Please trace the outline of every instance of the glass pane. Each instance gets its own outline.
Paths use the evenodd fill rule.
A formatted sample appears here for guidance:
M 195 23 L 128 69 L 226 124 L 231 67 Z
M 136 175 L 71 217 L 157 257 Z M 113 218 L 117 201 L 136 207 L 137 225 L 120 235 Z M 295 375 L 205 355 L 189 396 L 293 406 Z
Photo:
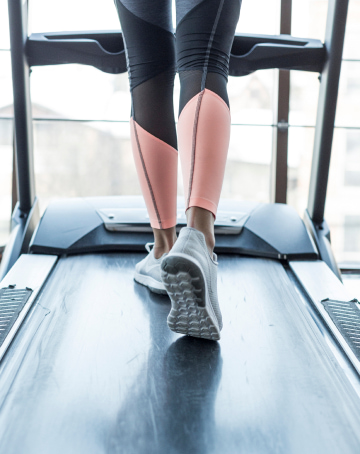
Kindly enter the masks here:
M 113 0 L 63 0 L 60 2 L 56 2 L 45 0 L 30 0 L 29 13 L 29 33 L 34 33 L 64 31 L 103 30 L 115 30 L 120 28 L 120 25 L 115 6 Z
M 360 62 L 350 62 L 344 61 L 342 65 L 341 71 L 337 111 L 335 123 L 338 126 L 347 126 L 360 127 L 360 102 L 359 104 L 360 96 Z
M 39 198 L 42 212 L 50 200 L 55 197 L 95 196 L 140 194 L 140 187 L 136 175 L 130 143 L 129 123 L 109 123 L 93 122 L 89 123 L 65 121 L 34 121 L 35 166 L 36 182 L 36 191 Z
M 343 58 L 360 59 L 360 50 L 359 46 L 360 38 L 360 0 L 349 0 L 349 6 L 347 20 L 345 39 L 344 47 Z
M 243 126 L 233 125 L 231 131 L 231 137 L 223 187 L 221 197 L 228 198 L 261 202 L 270 202 L 270 169 L 273 127 L 266 126 Z
M 319 89 L 319 75 L 316 73 L 310 73 L 299 71 L 291 71 L 290 96 L 290 101 L 289 124 L 303 126 L 314 126 L 316 122 L 317 108 Z
M 11 205 L 12 173 L 13 125 L 12 120 L 0 119 L 0 246 L 5 245 L 8 239 L 10 231 Z
M 275 101 L 274 97 L 276 92 L 275 88 L 277 81 L 277 70 L 258 71 L 245 77 L 229 77 L 228 89 L 231 109 L 231 117 L 232 123 L 243 124 L 250 124 L 269 125 L 273 124 L 273 109 Z
M 360 130 L 351 130 L 336 128 L 334 135 L 334 139 L 327 197 L 325 216 L 331 230 L 331 237 L 333 249 L 338 262 L 343 262 L 360 261 L 360 207 L 359 203 L 360 197 Z
M 34 67 L 31 76 L 31 94 L 33 105 L 33 113 L 35 117 L 83 119 L 84 120 L 129 120 L 130 110 L 131 105 L 128 84 L 127 73 L 115 75 L 104 73 L 90 66 L 76 65 L 61 65 L 57 66 Z
M 12 107 L 10 110 L 10 106 L 12 106 L 13 100 L 12 90 L 11 69 L 10 51 L 0 51 L 0 117 L 12 115 Z
M 318 39 L 324 42 L 325 35 L 328 0 L 292 0 L 292 35 L 296 37 Z
M 236 31 L 240 33 L 263 34 L 269 34 L 271 35 L 279 33 L 279 29 L 280 23 L 279 19 L 280 15 L 280 0 L 253 0 L 251 1 L 243 1 L 241 6 L 240 19 Z M 260 10 L 262 14 L 259 14 Z
M 315 125 L 319 90 L 318 74 L 295 71 L 291 73 L 290 112 L 290 119 L 289 121 L 291 125 Z M 341 127 L 347 126 L 356 127 L 360 127 L 360 105 L 358 101 L 360 98 L 360 62 L 350 62 L 344 61 L 342 65 L 339 90 L 336 119 L 335 124 Z
M 107 120 L 128 121 L 131 107 L 127 74 L 113 75 L 103 73 L 94 68 L 80 65 L 64 65 L 51 67 L 35 67 L 32 72 L 31 79 L 31 93 L 33 105 L 33 113 L 35 117 L 57 118 L 62 117 L 86 120 Z M 276 70 L 260 71 L 245 77 L 230 77 L 228 87 L 233 123 L 271 125 L 273 121 L 273 112 L 276 76 Z M 179 82 L 177 77 L 175 81 L 174 104 L 177 118 L 179 92 Z
M 288 204 L 294 207 L 302 218 L 304 211 L 307 206 L 311 167 L 314 137 L 314 128 L 289 127 L 288 155 L 288 189 L 287 196 Z
M 325 35 L 327 12 L 328 0 L 292 0 L 292 35 L 297 37 L 310 38 L 315 38 L 324 41 Z M 360 17 L 360 0 L 350 0 L 348 12 L 343 58 L 360 59 L 360 49 L 358 45 L 360 38 L 360 29 L 359 25 Z
M 9 27 L 8 16 L 8 9 L 7 2 L 6 0 L 2 0 L 0 3 L 0 49 L 10 49 Z
M 346 288 L 351 294 L 351 295 L 359 300 L 360 300 L 360 276 L 359 274 L 343 273 L 342 275 L 343 283 Z
M 360 130 L 351 130 L 336 128 L 334 134 L 334 138 L 327 196 L 325 218 L 330 227 L 332 247 L 338 262 L 360 261 L 360 210 L 359 206 L 360 194 Z M 314 134 L 314 128 L 305 128 L 289 127 L 289 166 L 288 189 L 288 203 L 294 207 L 302 217 L 307 206 L 312 157 Z
M 346 147 L 344 165 L 344 185 L 350 187 L 354 187 L 354 191 L 360 186 L 360 130 L 348 130 L 346 136 Z
M 64 0 L 60 2 L 50 2 L 47 0 L 30 0 L 30 28 L 31 32 L 49 32 L 58 31 L 81 30 L 118 29 L 120 26 L 113 0 L 103 0 L 100 2 L 97 0 Z M 237 31 L 243 33 L 273 34 L 277 34 L 279 29 L 279 10 L 280 0 L 254 0 L 250 2 L 243 2 L 241 9 L 241 13 Z M 262 13 L 258 14 L 260 9 Z

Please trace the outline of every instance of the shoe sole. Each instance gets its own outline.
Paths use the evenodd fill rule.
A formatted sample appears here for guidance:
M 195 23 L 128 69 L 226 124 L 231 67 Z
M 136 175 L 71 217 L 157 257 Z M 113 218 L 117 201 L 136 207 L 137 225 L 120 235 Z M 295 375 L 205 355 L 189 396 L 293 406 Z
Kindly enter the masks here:
M 197 260 L 185 254 L 175 253 L 164 258 L 161 265 L 161 276 L 165 287 L 170 298 L 172 307 L 167 320 L 168 325 L 171 330 L 178 333 L 201 338 L 213 340 L 220 340 L 220 330 L 218 321 L 211 304 L 208 294 L 205 277 L 200 265 Z
M 146 276 L 142 274 L 135 272 L 134 279 L 136 282 L 149 288 L 153 293 L 162 294 L 167 294 L 167 292 L 163 284 L 159 282 L 153 278 L 149 276 Z

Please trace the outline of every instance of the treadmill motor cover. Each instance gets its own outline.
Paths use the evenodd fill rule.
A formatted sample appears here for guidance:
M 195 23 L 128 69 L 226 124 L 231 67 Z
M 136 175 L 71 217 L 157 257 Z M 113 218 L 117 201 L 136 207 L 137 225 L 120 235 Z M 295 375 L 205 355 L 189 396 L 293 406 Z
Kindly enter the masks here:
M 51 203 L 46 210 L 30 243 L 30 252 L 56 255 L 111 251 L 143 251 L 145 243 L 153 241 L 153 238 L 144 202 L 141 196 L 109 197 L 60 199 Z M 318 255 L 316 248 L 302 220 L 293 208 L 284 204 L 264 204 L 252 202 L 242 202 L 224 199 L 220 201 L 217 218 L 215 222 L 216 252 L 272 258 L 280 260 L 293 259 L 317 259 Z M 186 222 L 182 201 L 179 197 L 178 204 L 178 231 Z

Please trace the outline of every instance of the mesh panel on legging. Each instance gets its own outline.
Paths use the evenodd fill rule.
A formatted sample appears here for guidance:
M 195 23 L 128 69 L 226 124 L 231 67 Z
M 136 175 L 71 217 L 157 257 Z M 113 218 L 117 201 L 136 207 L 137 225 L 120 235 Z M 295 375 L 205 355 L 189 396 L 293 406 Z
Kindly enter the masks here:
M 148 132 L 166 143 L 176 149 L 177 147 L 177 142 L 174 115 L 173 100 L 174 70 L 171 68 L 135 87 L 132 91 L 132 116 L 137 123 Z
M 175 39 L 172 32 L 171 11 L 171 2 L 167 0 L 156 0 L 149 2 L 142 0 L 115 0 L 121 24 L 125 45 L 132 100 L 132 117 L 140 126 L 152 135 L 173 147 L 177 148 L 173 103 L 173 90 L 175 71 Z
M 203 71 L 197 70 L 188 70 L 184 71 L 180 71 L 179 75 L 180 79 L 181 87 L 179 105 L 179 116 L 187 103 L 196 95 L 201 92 L 201 84 L 203 75 Z M 229 101 L 227 91 L 227 81 L 225 77 L 218 73 L 214 73 L 208 72 L 206 78 L 205 87 L 220 96 L 229 107 Z

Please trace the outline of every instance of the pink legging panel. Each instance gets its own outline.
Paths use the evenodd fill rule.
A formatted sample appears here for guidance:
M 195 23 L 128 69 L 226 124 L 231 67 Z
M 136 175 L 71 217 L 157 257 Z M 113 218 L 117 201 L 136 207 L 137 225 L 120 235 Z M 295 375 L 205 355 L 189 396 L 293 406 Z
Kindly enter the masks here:
M 151 226 L 158 229 L 164 229 L 172 227 L 176 224 L 177 212 L 176 208 L 177 186 L 177 174 L 178 152 L 169 145 L 149 133 L 145 130 L 132 119 L 130 120 L 131 130 L 131 141 L 135 163 L 142 191 L 149 215 Z
M 217 95 L 210 90 L 206 89 L 191 99 L 181 113 L 178 123 L 178 144 L 181 163 L 186 204 L 186 209 L 194 206 L 201 207 L 212 212 L 216 216 L 224 175 L 230 136 L 230 111 L 225 102 Z

